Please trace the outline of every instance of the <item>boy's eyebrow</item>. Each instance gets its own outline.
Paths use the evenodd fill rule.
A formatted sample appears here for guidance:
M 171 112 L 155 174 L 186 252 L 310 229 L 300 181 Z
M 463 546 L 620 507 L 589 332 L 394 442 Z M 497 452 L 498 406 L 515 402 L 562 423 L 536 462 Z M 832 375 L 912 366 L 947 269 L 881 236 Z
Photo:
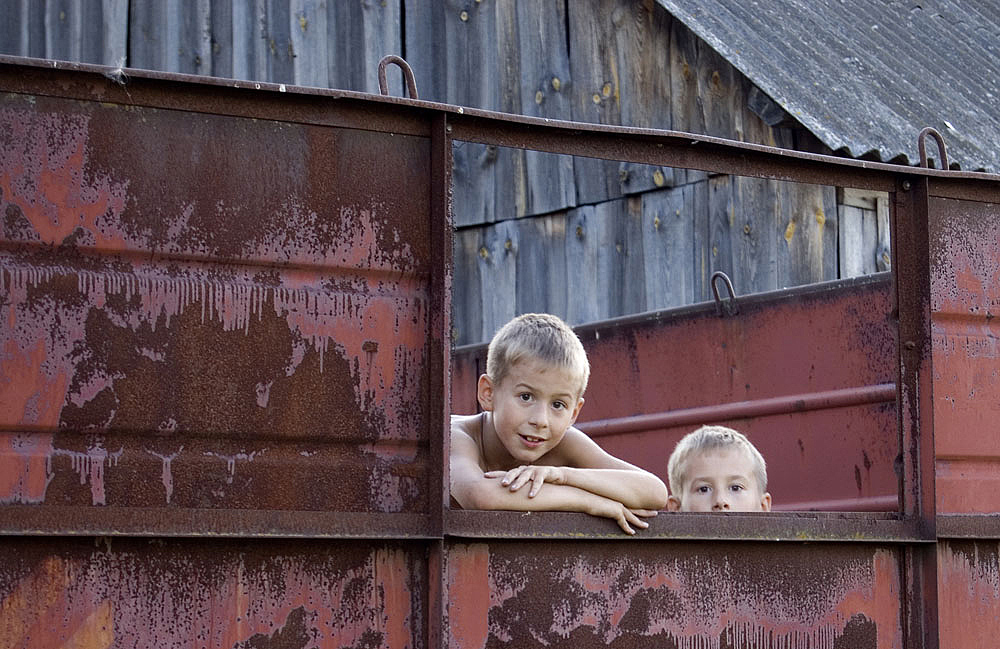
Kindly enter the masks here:
M 522 388 L 529 390 L 529 391 L 538 392 L 539 390 L 530 384 L 526 383 L 522 381 L 517 383 L 514 387 L 515 389 Z M 572 398 L 573 396 L 572 392 L 563 392 L 552 395 L 558 397 L 563 397 Z

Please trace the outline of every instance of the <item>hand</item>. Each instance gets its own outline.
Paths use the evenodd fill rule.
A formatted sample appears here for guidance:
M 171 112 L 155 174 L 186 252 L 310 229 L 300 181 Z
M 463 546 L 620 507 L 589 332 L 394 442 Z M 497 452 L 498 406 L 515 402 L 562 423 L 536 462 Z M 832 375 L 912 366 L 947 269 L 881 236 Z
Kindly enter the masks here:
M 535 497 L 546 481 L 555 484 L 565 484 L 565 474 L 562 467 L 547 466 L 523 465 L 508 471 L 493 471 L 483 474 L 488 478 L 501 478 L 501 484 L 506 487 L 512 492 L 516 492 L 530 480 L 532 485 L 528 495 L 529 499 Z
M 642 519 L 656 516 L 658 512 L 654 510 L 631 509 L 616 501 L 606 498 L 602 498 L 591 512 L 592 515 L 614 519 L 625 533 L 632 535 L 636 532 L 630 525 L 643 529 L 648 528 L 649 523 Z

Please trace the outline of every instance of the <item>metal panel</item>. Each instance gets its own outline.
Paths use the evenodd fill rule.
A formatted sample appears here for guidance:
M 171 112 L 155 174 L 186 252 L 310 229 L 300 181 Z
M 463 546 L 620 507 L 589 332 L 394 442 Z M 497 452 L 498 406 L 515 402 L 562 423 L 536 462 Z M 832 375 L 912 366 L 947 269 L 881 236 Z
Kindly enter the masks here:
M 737 316 L 718 317 L 713 303 L 668 310 L 577 327 L 591 363 L 591 378 L 578 425 L 610 452 L 667 479 L 667 459 L 681 436 L 703 423 L 729 423 L 750 436 L 772 468 L 768 483 L 777 508 L 812 509 L 896 510 L 898 482 L 893 465 L 899 449 L 896 437 L 894 334 L 890 311 L 891 299 L 888 275 L 876 276 L 742 298 Z M 453 392 L 456 412 L 475 412 L 475 365 L 485 368 L 485 346 L 467 347 L 454 353 Z
M 404 649 L 420 646 L 424 627 L 420 612 L 424 605 L 423 550 L 404 543 L 334 543 L 294 541 L 246 543 L 231 541 L 106 539 L 96 544 L 90 540 L 38 539 L 29 544 L 16 539 L 0 540 L 0 630 L 0 647 L 119 647 L 180 648 L 283 647 L 342 648 L 368 646 Z
M 166 81 L 132 84 L 122 98 L 140 105 L 52 97 L 29 92 L 33 76 L 47 95 L 56 88 L 45 70 L 22 67 L 17 92 L 0 99 L 0 211 L 4 216 L 0 299 L 3 309 L 0 410 L 0 503 L 17 506 L 5 529 L 70 531 L 48 507 L 75 507 L 93 511 L 91 532 L 122 530 L 117 512 L 130 507 L 133 516 L 124 529 L 156 528 L 159 533 L 317 531 L 304 517 L 232 519 L 212 511 L 333 512 L 427 515 L 439 497 L 428 493 L 427 471 L 437 474 L 440 458 L 428 459 L 428 435 L 445 417 L 429 404 L 445 402 L 442 363 L 429 360 L 445 339 L 446 203 L 439 197 L 431 217 L 431 153 L 428 138 L 269 119 L 284 103 L 281 92 L 244 93 L 245 117 L 156 107 L 158 96 L 171 94 Z M 112 82 L 93 74 L 72 79 L 96 97 Z M 401 522 L 373 520 L 368 533 L 397 533 Z M 419 535 L 419 524 L 412 520 L 401 527 Z M 176 525 L 164 530 L 162 509 Z
M 938 586 L 940 613 L 940 637 L 950 641 L 942 646 L 960 646 L 964 649 L 992 649 L 1000 636 L 1000 616 L 996 615 L 1000 607 L 1000 550 L 996 541 L 950 541 L 939 543 L 937 548 L 938 562 Z
M 601 647 L 609 646 L 726 647 L 902 648 L 898 551 L 886 547 L 782 545 L 780 562 L 775 559 L 776 546 L 764 544 L 731 544 L 639 543 L 610 545 L 593 543 L 552 544 L 494 542 L 455 545 L 447 558 L 446 571 L 449 596 L 446 636 L 450 647 L 546 646 Z
M 1000 312 L 1000 237 L 997 233 L 997 224 L 1000 220 L 1000 202 L 990 202 L 985 196 L 980 200 L 961 200 L 939 197 L 931 198 L 931 298 L 933 349 L 935 434 L 937 462 L 937 502 L 940 513 L 1000 512 L 1000 398 L 1000 323 L 995 318 Z

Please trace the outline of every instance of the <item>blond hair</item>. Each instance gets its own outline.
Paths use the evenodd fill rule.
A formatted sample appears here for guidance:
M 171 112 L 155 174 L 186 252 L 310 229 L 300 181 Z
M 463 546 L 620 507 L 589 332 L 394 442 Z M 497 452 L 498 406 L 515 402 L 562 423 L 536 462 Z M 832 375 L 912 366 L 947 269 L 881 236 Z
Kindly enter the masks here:
M 686 472 L 687 461 L 692 455 L 718 449 L 737 448 L 748 455 L 753 465 L 753 473 L 762 495 L 767 491 L 767 477 L 765 460 L 747 437 L 737 431 L 723 426 L 713 425 L 705 425 L 688 434 L 678 442 L 668 461 L 668 477 L 670 492 L 680 497 L 687 477 Z
M 486 373 L 494 383 L 499 384 L 517 362 L 527 357 L 567 370 L 580 382 L 577 397 L 582 395 L 589 379 L 590 368 L 585 351 L 578 337 L 563 320 L 551 314 L 528 313 L 515 318 L 502 327 L 493 338 L 488 347 Z

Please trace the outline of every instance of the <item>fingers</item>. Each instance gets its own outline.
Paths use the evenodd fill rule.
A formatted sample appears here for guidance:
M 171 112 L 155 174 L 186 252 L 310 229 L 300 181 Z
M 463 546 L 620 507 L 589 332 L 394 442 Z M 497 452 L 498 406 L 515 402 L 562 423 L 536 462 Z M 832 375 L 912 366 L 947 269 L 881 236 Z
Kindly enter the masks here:
M 630 535 L 634 535 L 635 531 L 629 526 L 629 523 L 625 514 L 628 510 L 623 508 L 623 512 L 616 518 L 616 521 L 624 532 Z
M 624 507 L 625 511 L 625 516 L 628 521 L 637 527 L 643 529 L 648 528 L 649 524 L 648 522 L 638 517 L 634 511 Z
M 630 511 L 637 516 L 648 518 L 657 516 L 659 512 L 657 510 L 635 509 L 631 509 Z

